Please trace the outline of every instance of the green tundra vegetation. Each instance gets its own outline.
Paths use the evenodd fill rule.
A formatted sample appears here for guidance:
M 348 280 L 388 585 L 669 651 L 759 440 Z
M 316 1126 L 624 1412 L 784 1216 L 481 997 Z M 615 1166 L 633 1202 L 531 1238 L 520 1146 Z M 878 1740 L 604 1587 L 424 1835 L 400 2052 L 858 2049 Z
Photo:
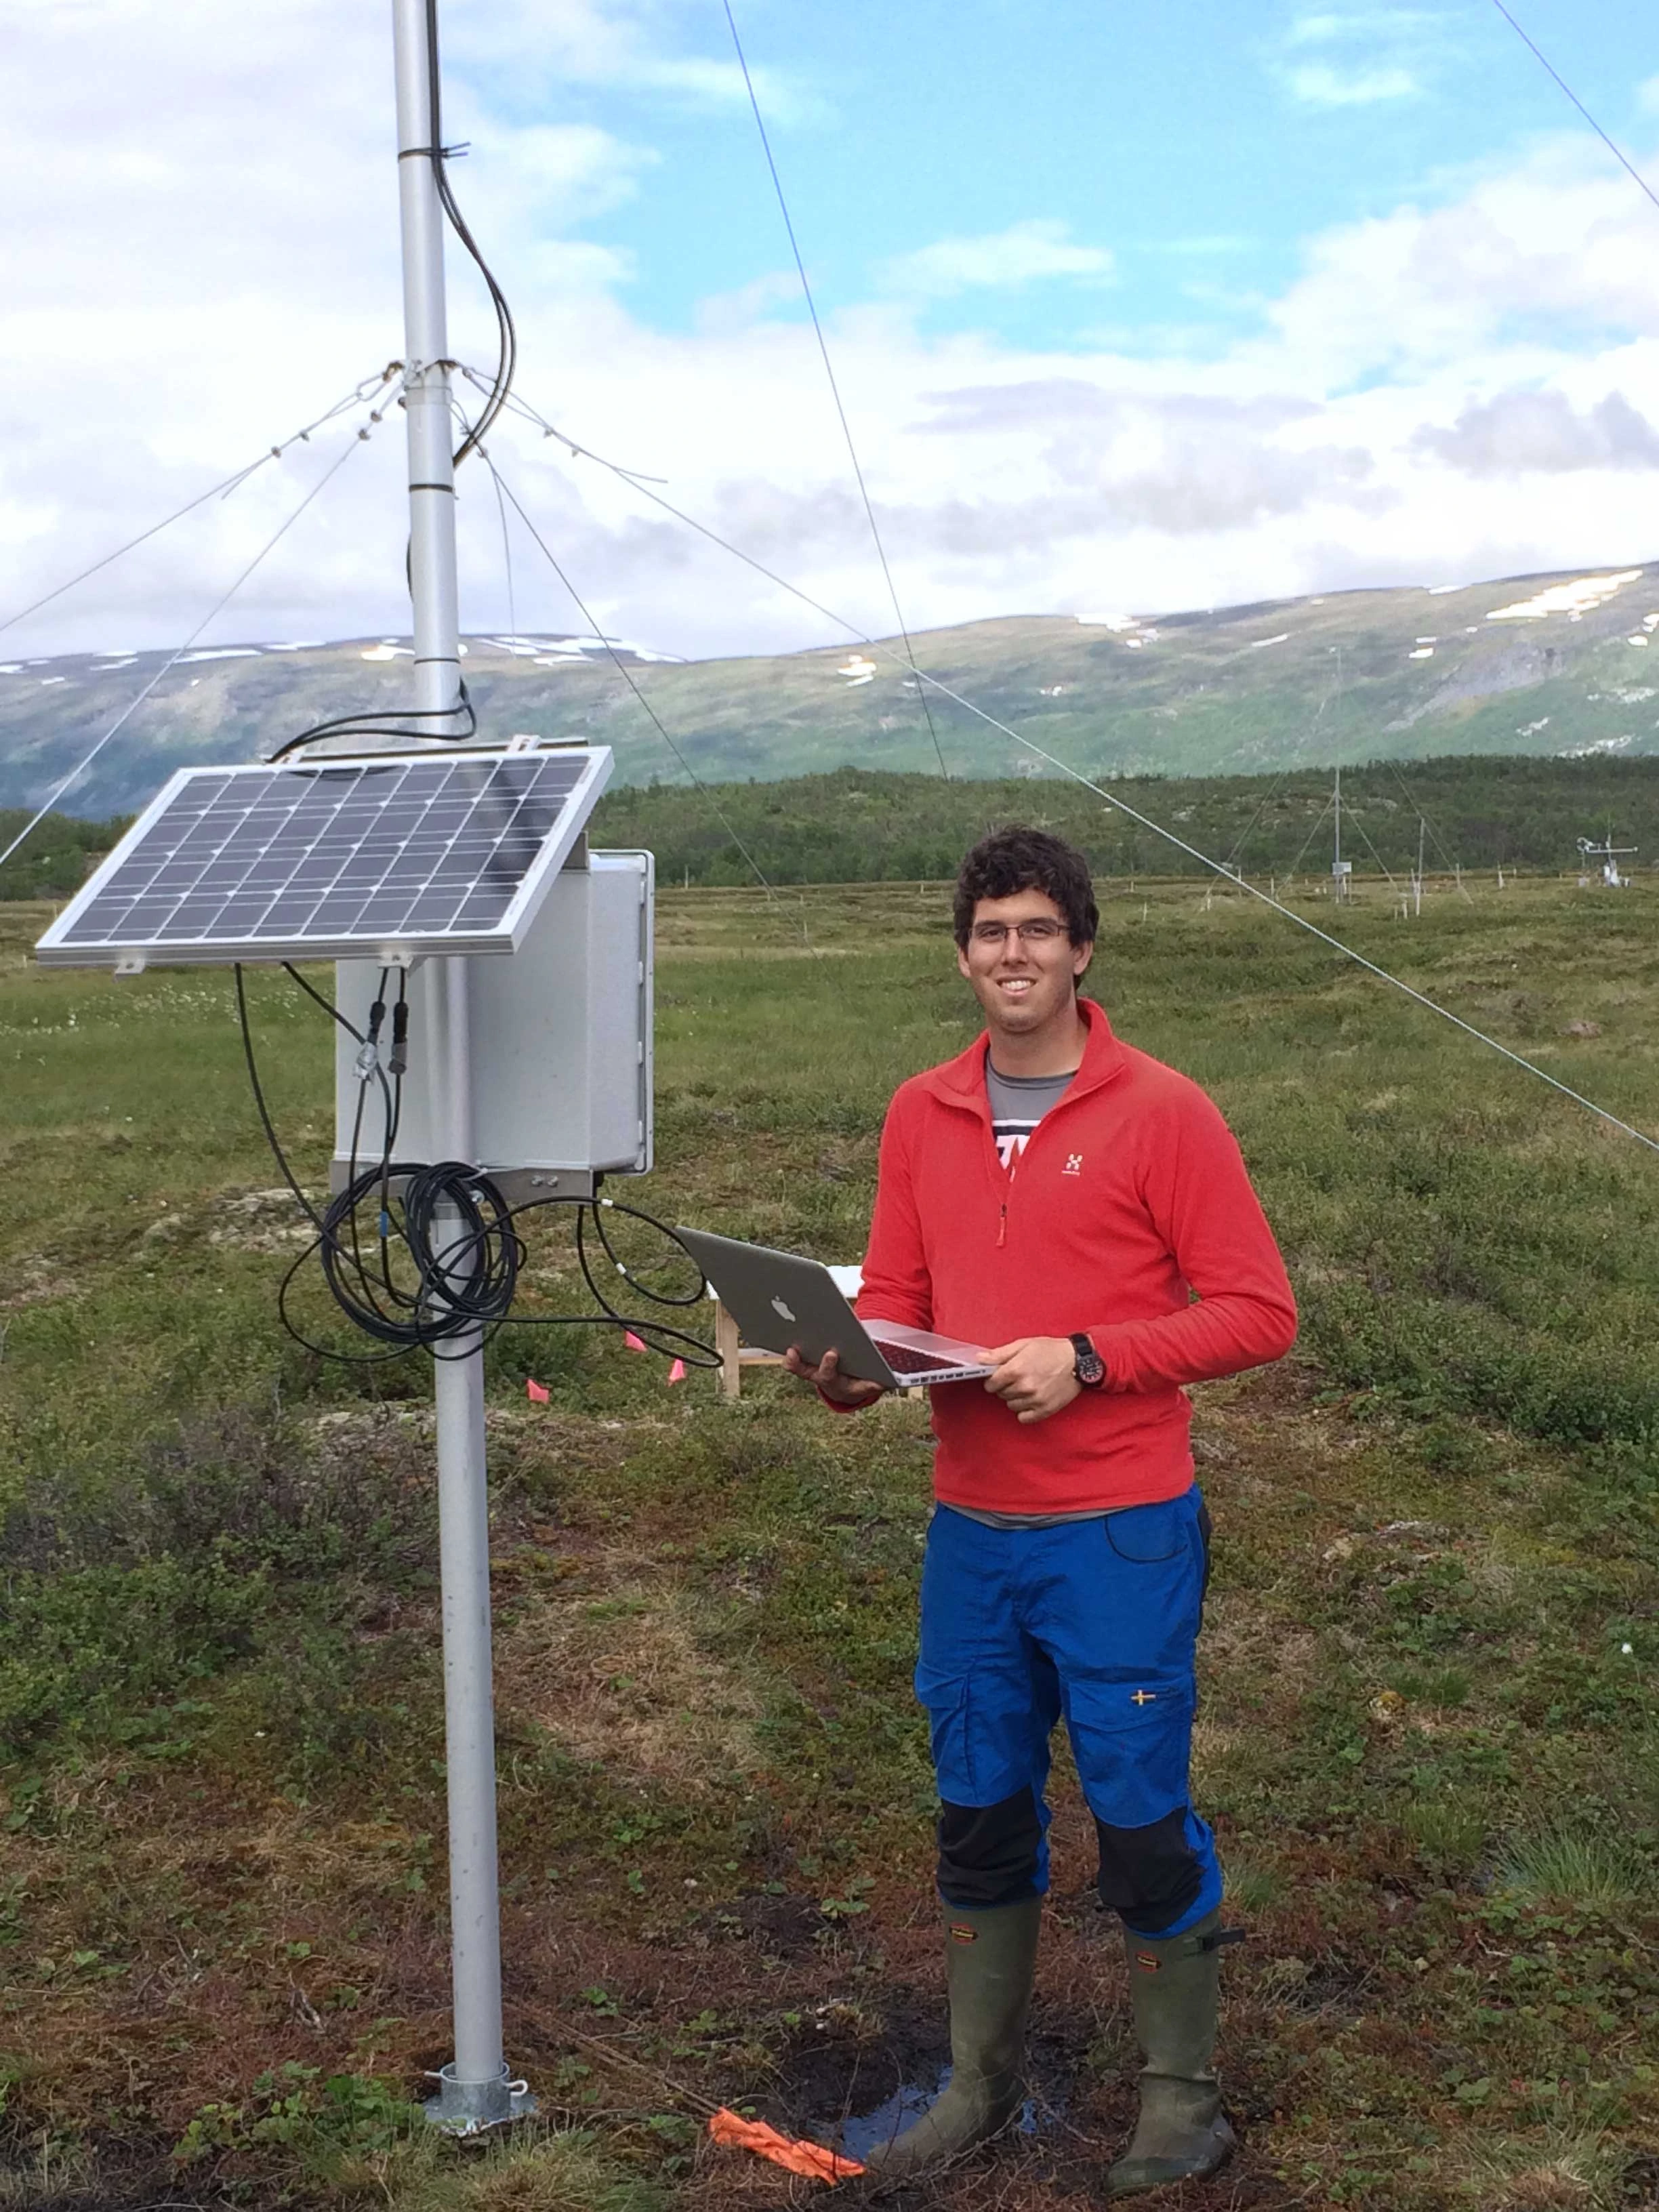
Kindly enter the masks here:
M 1039 821 L 1079 843 L 1098 872 L 1111 877 L 1208 873 L 1199 860 L 1057 773 L 997 781 L 955 781 L 844 767 L 781 781 L 625 785 L 605 794 L 592 821 L 595 845 L 651 848 L 664 885 L 733 887 L 754 882 L 757 867 L 772 884 L 830 884 L 950 878 L 964 848 L 989 826 L 1013 820 Z M 1433 759 L 1401 768 L 1386 760 L 1343 770 L 1343 848 L 1359 872 L 1407 881 L 1422 857 L 1426 872 L 1503 868 L 1555 874 L 1574 869 L 1579 836 L 1636 847 L 1635 871 L 1659 862 L 1659 759 L 1605 757 L 1578 760 L 1496 756 Z M 1328 878 L 1334 825 L 1332 770 L 1322 766 L 1272 775 L 1109 779 L 1108 789 L 1197 850 L 1256 879 Z M 0 898 L 64 898 L 131 818 L 97 823 L 54 813 L 0 874 Z M 26 814 L 0 811 L 0 848 L 25 824 Z
M 594 818 L 593 842 L 653 849 L 663 884 L 735 885 L 753 882 L 756 866 L 775 884 L 951 878 L 964 849 L 988 829 L 1011 821 L 1036 822 L 1079 844 L 1097 872 L 1111 878 L 1212 873 L 1198 859 L 1057 772 L 997 781 L 951 781 L 843 767 L 824 775 L 686 789 L 683 783 L 625 787 L 606 793 Z M 1578 836 L 1639 848 L 1635 868 L 1659 861 L 1659 760 L 1566 761 L 1501 756 L 1422 761 L 1403 772 L 1389 761 L 1342 770 L 1343 852 L 1358 873 L 1407 883 L 1421 856 L 1425 873 L 1479 868 L 1559 872 L 1574 868 Z M 1322 767 L 1258 776 L 1107 778 L 1104 788 L 1199 853 L 1257 879 L 1328 879 L 1334 834 L 1333 771 Z
M 281 1332 L 275 1291 L 305 1240 L 252 1115 L 227 972 L 154 969 L 129 981 L 30 965 L 44 903 L 0 910 L 0 2203 L 47 2212 L 158 2205 L 441 2212 L 719 2212 L 803 2201 L 777 2171 L 707 2143 L 707 2111 L 726 2102 L 818 2138 L 943 2064 L 925 1729 L 908 1689 L 928 1470 L 925 1406 L 905 1399 L 837 1421 L 774 1371 L 751 1370 L 737 1405 L 596 1328 L 510 1327 L 489 1347 L 508 2052 L 536 2086 L 540 2118 L 482 2151 L 433 2138 L 410 2106 L 448 2051 L 441 1727 L 429 1370 L 325 1363 Z M 1204 1082 L 1236 1126 L 1295 1274 L 1304 1328 L 1286 1364 L 1196 1393 L 1196 1461 L 1218 1526 L 1196 1765 L 1249 1942 L 1227 1956 L 1221 2062 L 1242 2147 L 1233 2169 L 1183 2205 L 1470 2212 L 1652 2205 L 1659 2193 L 1659 1161 L 1645 1148 L 1225 886 L 1108 880 L 1095 987 L 1124 1034 Z M 659 906 L 657 1169 L 619 1192 L 656 1212 L 848 1261 L 860 1255 L 884 1105 L 895 1082 L 972 1037 L 940 887 L 915 878 L 834 889 L 666 890 Z M 1341 919 L 1357 949 L 1619 1115 L 1659 1136 L 1659 892 L 1480 876 L 1407 918 L 1379 883 Z M 1121 1953 L 1093 1903 L 1087 1823 L 1063 1772 L 1034 2043 L 1034 2127 L 892 2203 L 902 2212 L 1048 2212 L 1094 2203 L 1133 2101 Z M 307 1186 L 323 1183 L 331 1133 L 328 1025 L 283 976 L 257 972 L 249 997 L 273 1109 Z M 530 1227 L 526 1322 L 587 1310 L 565 1219 Z M 356 1350 L 308 1277 L 297 1307 L 313 1334 Z M 640 1230 L 623 1257 L 665 1288 L 684 1279 Z
M 122 816 L 100 823 L 54 811 L 45 817 L 9 862 L 0 868 L 0 900 L 65 899 L 79 887 L 95 864 L 111 848 L 133 817 Z M 9 845 L 29 823 L 30 813 L 15 809 L 0 811 L 0 850 Z

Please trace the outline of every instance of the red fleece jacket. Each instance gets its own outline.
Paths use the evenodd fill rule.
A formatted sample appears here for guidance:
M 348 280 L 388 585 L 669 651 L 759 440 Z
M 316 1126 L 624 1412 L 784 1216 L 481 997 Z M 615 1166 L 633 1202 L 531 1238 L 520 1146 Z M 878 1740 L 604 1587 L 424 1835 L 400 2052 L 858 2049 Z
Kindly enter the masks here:
M 1218 1109 L 1193 1081 L 1117 1039 L 1099 1006 L 1079 1000 L 1091 1034 L 1071 1088 L 1042 1121 L 1013 1169 L 1004 1170 L 994 1146 L 984 1073 L 988 1034 L 958 1058 L 906 1081 L 893 1097 L 883 1133 L 877 1198 L 858 1307 L 862 1316 L 906 1322 L 990 1347 L 1018 1338 L 1089 1333 L 1106 1364 L 1107 1381 L 1042 1422 L 1024 1425 L 978 1381 L 945 1384 L 930 1391 L 940 1501 L 1014 1513 L 1121 1508 L 1179 1495 L 1191 1484 L 1190 1406 L 1182 1386 L 1279 1358 L 1295 1340 L 1296 1309 L 1285 1271 L 1236 1143 Z

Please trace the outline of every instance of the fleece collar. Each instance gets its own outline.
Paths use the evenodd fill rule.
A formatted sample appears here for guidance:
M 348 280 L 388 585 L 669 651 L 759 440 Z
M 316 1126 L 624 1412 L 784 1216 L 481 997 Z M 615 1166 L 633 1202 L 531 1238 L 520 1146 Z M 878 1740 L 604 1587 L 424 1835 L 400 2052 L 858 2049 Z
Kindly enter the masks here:
M 984 1071 L 990 1034 L 988 1028 L 962 1054 L 925 1073 L 919 1079 L 925 1089 L 945 1102 L 981 1113 L 986 1110 Z M 1113 1032 L 1104 1010 L 1094 1000 L 1080 998 L 1078 1004 L 1090 1028 L 1083 1060 L 1066 1097 L 1069 1101 L 1116 1078 L 1127 1065 L 1127 1050 Z

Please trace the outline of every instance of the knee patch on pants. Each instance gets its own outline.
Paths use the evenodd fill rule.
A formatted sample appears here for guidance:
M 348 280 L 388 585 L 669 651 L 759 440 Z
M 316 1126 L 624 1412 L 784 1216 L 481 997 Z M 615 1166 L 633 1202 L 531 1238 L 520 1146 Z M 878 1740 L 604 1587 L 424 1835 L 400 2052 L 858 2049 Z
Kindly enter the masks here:
M 1148 1826 L 1131 1828 L 1112 1826 L 1096 1817 L 1100 1853 L 1098 1891 L 1103 1905 L 1127 1918 L 1136 1929 L 1152 1936 L 1177 1922 L 1194 1905 L 1203 1881 L 1203 1869 L 1187 1834 L 1188 1808 L 1182 1806 Z
M 939 1846 L 938 1887 L 946 1903 L 966 1909 L 986 1909 L 1024 1900 L 1038 1893 L 1036 1878 L 1042 1831 L 1032 1790 L 1029 1786 L 991 1808 L 971 1808 L 943 1802 L 937 1829 Z

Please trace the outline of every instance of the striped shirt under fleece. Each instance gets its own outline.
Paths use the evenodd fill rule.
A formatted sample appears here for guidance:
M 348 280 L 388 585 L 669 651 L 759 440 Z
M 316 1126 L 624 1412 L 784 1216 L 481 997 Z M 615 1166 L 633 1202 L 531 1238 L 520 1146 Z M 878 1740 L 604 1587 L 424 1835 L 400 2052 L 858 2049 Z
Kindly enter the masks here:
M 1012 1168 L 1044 1115 L 1055 1105 L 1073 1081 L 1075 1070 L 1054 1075 L 1024 1077 L 1004 1074 L 995 1067 L 987 1053 L 986 1083 L 994 1134 L 1003 1169 Z

